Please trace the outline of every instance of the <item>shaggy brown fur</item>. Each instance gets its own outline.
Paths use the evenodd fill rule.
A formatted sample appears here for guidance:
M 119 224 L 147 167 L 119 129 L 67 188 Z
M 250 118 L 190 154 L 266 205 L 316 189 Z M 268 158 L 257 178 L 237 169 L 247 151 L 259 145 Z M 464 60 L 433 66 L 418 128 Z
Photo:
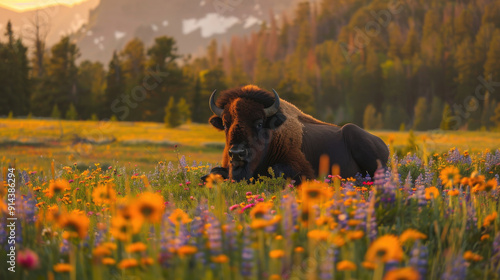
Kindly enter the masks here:
M 216 102 L 217 107 L 225 109 L 221 117 L 213 115 L 210 119 L 210 123 L 226 133 L 226 144 L 223 154 L 222 167 L 228 170 L 230 179 L 235 176 L 229 155 L 229 149 L 235 145 L 246 143 L 253 152 L 252 160 L 248 162 L 248 173 L 245 178 L 260 175 L 266 175 L 268 167 L 279 166 L 284 166 L 288 173 L 292 172 L 295 174 L 286 174 L 296 179 L 303 177 L 310 179 L 318 174 L 316 161 L 319 154 L 325 153 L 333 156 L 338 155 L 340 163 L 345 163 L 345 168 L 350 173 L 366 171 L 356 165 L 355 160 L 362 158 L 357 155 L 351 156 L 350 147 L 344 143 L 347 136 L 351 140 L 363 142 L 365 134 L 375 137 L 350 124 L 346 129 L 346 135 L 342 136 L 342 128 L 318 120 L 309 115 L 304 113 L 295 106 L 280 98 L 280 107 L 277 114 L 266 119 L 263 109 L 271 106 L 274 102 L 274 95 L 251 84 L 250 86 L 228 90 L 222 92 Z M 260 120 L 264 120 L 268 123 L 264 132 L 256 132 L 253 125 Z M 378 148 L 380 143 L 371 143 L 373 139 L 368 139 L 370 143 L 360 143 L 363 145 Z M 375 157 L 384 157 L 383 152 L 381 156 L 376 153 Z M 269 122 L 277 124 L 276 126 L 269 125 Z M 266 143 L 265 139 L 272 139 Z M 335 148 L 330 150 L 329 145 Z M 315 147 L 320 143 L 321 147 Z M 330 145 L 328 139 L 332 140 Z

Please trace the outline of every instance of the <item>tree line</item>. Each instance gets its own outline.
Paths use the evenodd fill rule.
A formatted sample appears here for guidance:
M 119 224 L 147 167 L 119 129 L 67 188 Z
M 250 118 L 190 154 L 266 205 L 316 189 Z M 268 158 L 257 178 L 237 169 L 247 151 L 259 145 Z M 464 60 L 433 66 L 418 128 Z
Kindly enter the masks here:
M 29 61 L 28 49 L 20 39 L 16 39 L 9 23 L 5 43 L 0 43 L 0 84 L 8 86 L 1 88 L 0 115 L 11 113 L 15 116 L 61 117 L 71 119 L 115 119 L 127 121 L 154 121 L 176 126 L 187 121 L 205 123 L 211 113 L 206 103 L 213 89 L 224 89 L 252 83 L 267 89 L 275 88 L 282 98 L 295 104 L 304 111 L 323 120 L 340 124 L 352 122 L 370 129 L 394 129 L 411 128 L 416 130 L 439 129 L 494 129 L 500 126 L 500 0 L 452 1 L 422 0 L 412 2 L 393 0 L 324 0 L 317 4 L 303 2 L 297 5 L 292 15 L 282 14 L 278 16 L 270 12 L 270 20 L 262 24 L 260 30 L 247 36 L 234 36 L 229 43 L 220 45 L 216 40 L 211 42 L 203 56 L 193 57 L 179 55 L 174 38 L 166 36 L 158 37 L 150 47 L 137 39 L 130 40 L 122 49 L 116 51 L 108 65 L 90 61 L 77 62 L 80 52 L 69 37 L 65 37 L 48 51 L 41 61 L 35 53 Z

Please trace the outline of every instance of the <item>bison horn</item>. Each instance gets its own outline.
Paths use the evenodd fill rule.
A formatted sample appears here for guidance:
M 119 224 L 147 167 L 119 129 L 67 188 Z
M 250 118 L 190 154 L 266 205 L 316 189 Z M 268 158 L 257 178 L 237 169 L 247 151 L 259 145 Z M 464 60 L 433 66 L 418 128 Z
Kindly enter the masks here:
M 273 90 L 275 96 L 275 100 L 274 104 L 269 107 L 265 108 L 264 107 L 265 116 L 268 117 L 269 117 L 277 113 L 280 106 L 280 98 L 277 92 L 273 89 Z
M 216 115 L 220 117 L 222 116 L 224 110 L 220 108 L 216 105 L 214 97 L 217 91 L 217 88 L 216 91 L 215 89 L 211 95 L 209 102 L 210 108 L 212 112 Z

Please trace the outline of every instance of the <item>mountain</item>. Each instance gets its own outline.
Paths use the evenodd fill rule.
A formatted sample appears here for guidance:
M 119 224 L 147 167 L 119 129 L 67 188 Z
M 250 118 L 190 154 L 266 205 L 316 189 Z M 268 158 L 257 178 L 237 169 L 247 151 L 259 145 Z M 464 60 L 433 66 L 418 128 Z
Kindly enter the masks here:
M 227 1 L 217 0 L 213 1 L 203 0 L 186 1 L 182 0 L 101 0 L 99 5 L 89 13 L 88 25 L 83 27 L 75 36 L 82 54 L 81 59 L 99 60 L 105 64 L 109 61 L 114 50 L 120 50 L 130 40 L 135 37 L 141 39 L 147 46 L 151 45 L 155 37 L 165 35 L 174 37 L 177 42 L 179 53 L 184 54 L 199 54 L 208 44 L 209 40 L 216 39 L 220 42 L 227 42 L 234 35 L 243 35 L 259 29 L 262 22 L 268 20 L 271 11 L 278 15 L 290 8 L 295 1 L 283 0 L 269 1 L 257 0 L 249 1 L 237 0 Z
M 37 13 L 42 26 L 42 31 L 47 31 L 46 44 L 47 48 L 58 42 L 63 35 L 70 35 L 76 41 L 81 53 L 80 60 L 88 59 L 93 61 L 97 60 L 107 64 L 112 56 L 113 51 L 122 49 L 127 42 L 135 37 L 141 39 L 147 46 L 151 45 L 156 37 L 165 35 L 174 37 L 177 43 L 178 49 L 181 54 L 201 54 L 212 38 L 221 43 L 228 42 L 233 35 L 244 35 L 259 30 L 262 21 L 268 21 L 271 13 L 278 18 L 284 12 L 289 12 L 298 0 L 277 0 L 273 1 L 255 0 L 194 0 L 190 1 L 178 0 L 90 0 L 74 6 L 56 5 L 33 11 L 18 12 L 0 7 L 0 34 L 4 33 L 7 20 L 11 20 L 16 34 L 20 34 L 29 46 L 33 38 L 33 26 Z
M 97 7 L 100 0 L 89 0 L 73 6 L 59 5 L 53 5 L 37 10 L 32 10 L 21 12 L 13 11 L 9 9 L 5 8 L 0 5 L 0 39 L 4 40 L 3 36 L 8 20 L 12 22 L 15 34 L 21 34 L 27 45 L 31 46 L 33 35 L 33 24 L 36 20 L 37 13 L 41 28 L 41 32 L 46 34 L 46 44 L 48 48 L 60 40 L 61 36 L 72 34 L 78 31 L 87 23 L 89 16 L 89 11 Z

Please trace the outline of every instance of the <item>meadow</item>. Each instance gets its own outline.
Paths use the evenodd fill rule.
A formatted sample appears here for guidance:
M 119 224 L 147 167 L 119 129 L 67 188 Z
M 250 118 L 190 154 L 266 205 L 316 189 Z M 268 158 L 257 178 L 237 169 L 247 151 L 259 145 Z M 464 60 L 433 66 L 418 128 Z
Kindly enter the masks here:
M 374 177 L 339 178 L 336 170 L 325 176 L 298 186 L 282 178 L 254 178 L 249 182 L 231 182 L 212 175 L 206 184 L 199 181 L 219 159 L 225 136 L 207 125 L 189 124 L 176 129 L 167 129 L 160 123 L 108 123 L 35 120 L 0 120 L 0 144 L 3 187 L 0 192 L 0 243 L 1 279 L 376 279 L 500 279 L 499 175 L 500 167 L 499 132 L 429 132 L 421 133 L 373 131 L 389 144 L 392 154 L 388 170 L 378 170 Z M 7 227 L 13 217 L 17 218 L 14 227 Z M 9 262 L 13 250 L 16 256 L 14 263 Z
M 23 119 L 0 119 L 0 162 L 5 166 L 15 158 L 20 168 L 36 171 L 47 171 L 53 160 L 58 168 L 76 163 L 81 170 L 98 163 L 107 166 L 118 164 L 130 168 L 138 167 L 145 171 L 152 171 L 158 162 L 179 161 L 179 155 L 184 155 L 189 163 L 193 161 L 215 164 L 220 161 L 224 143 L 224 134 L 207 124 L 187 124 L 175 129 L 167 128 L 161 123 L 133 122 L 117 122 L 79 121 Z M 500 132 L 449 131 L 451 132 L 437 131 L 415 132 L 414 143 L 416 152 L 422 155 L 425 148 L 427 153 L 444 152 L 453 147 L 463 151 L 478 152 L 487 149 L 494 150 L 499 148 Z M 406 154 L 409 144 L 409 131 L 371 131 L 386 142 L 392 141 L 394 147 L 400 156 Z

